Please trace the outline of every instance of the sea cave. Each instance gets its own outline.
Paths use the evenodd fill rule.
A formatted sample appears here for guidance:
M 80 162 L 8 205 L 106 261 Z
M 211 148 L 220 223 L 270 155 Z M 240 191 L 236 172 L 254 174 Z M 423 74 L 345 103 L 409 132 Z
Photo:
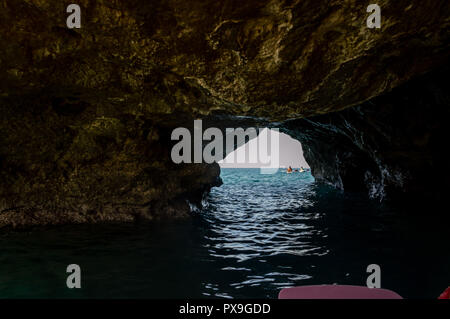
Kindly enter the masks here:
M 444 244 L 450 222 L 445 207 L 449 178 L 447 150 L 450 96 L 448 87 L 450 7 L 446 1 L 378 1 L 382 11 L 381 28 L 367 28 L 367 6 L 354 1 L 210 0 L 126 1 L 80 0 L 81 23 L 70 29 L 66 23 L 68 4 L 55 0 L 7 0 L 0 2 L 0 231 L 5 254 L 0 259 L 0 272 L 12 272 L 0 285 L 0 297 L 173 297 L 275 298 L 279 289 L 301 283 L 316 284 L 342 282 L 365 285 L 366 267 L 385 248 L 380 260 L 386 264 L 386 283 L 406 297 L 437 297 L 448 285 L 450 260 Z M 195 121 L 202 120 L 203 129 L 216 128 L 226 136 L 228 128 L 274 129 L 300 142 L 308 168 L 307 177 L 277 173 L 280 183 L 254 173 L 236 179 L 217 163 L 248 141 L 238 141 L 215 162 L 173 162 L 171 155 L 175 142 L 172 134 L 177 127 L 193 131 Z M 115 264 L 123 246 L 131 245 L 129 260 L 136 261 L 132 266 L 116 262 L 124 281 L 101 289 L 92 284 L 87 292 L 58 290 L 55 285 L 34 294 L 31 286 L 14 284 L 32 276 L 27 266 L 16 263 L 35 254 L 17 256 L 18 247 L 32 246 L 49 259 L 61 253 L 51 267 L 64 267 L 62 274 L 54 275 L 43 268 L 35 271 L 57 281 L 66 275 L 64 265 L 75 262 L 69 252 L 78 249 L 85 266 L 102 271 L 89 247 L 106 244 L 102 262 Z M 134 285 L 127 274 L 163 255 L 168 264 L 186 263 L 186 270 L 168 279 L 164 276 Z M 226 272 L 221 281 L 215 282 L 212 275 L 201 276 L 197 270 Z M 260 237 L 260 244 L 235 242 L 241 236 Z M 58 247 L 48 248 L 55 237 L 70 248 L 63 253 Z M 143 272 L 153 279 L 161 270 L 159 264 Z M 189 276 L 191 270 L 190 288 L 178 289 L 183 276 Z M 395 252 L 408 245 L 403 260 L 396 262 Z M 71 241 L 95 235 L 88 246 Z M 280 229 L 266 237 L 264 232 L 276 225 Z M 422 276 L 415 287 L 408 278 Z M 417 265 L 406 271 L 404 267 L 417 259 Z M 149 250 L 139 259 L 139 246 Z M 279 210 L 288 199 L 292 206 Z M 253 197 L 255 210 L 247 210 Z M 265 206 L 267 215 L 256 215 Z M 266 185 L 278 185 L 276 190 L 269 190 Z M 283 272 L 275 267 L 292 267 Z M 153 284 L 158 290 L 145 290 Z M 262 184 L 249 183 L 258 178 Z M 234 206 L 222 206 L 232 200 Z M 105 242 L 117 243 L 115 248 Z

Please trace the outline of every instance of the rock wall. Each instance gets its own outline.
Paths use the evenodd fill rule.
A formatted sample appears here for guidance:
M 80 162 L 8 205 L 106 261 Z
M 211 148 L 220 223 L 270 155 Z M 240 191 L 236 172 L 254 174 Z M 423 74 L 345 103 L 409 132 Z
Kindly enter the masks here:
M 317 180 L 326 182 L 344 190 L 352 190 L 368 192 L 371 197 L 382 199 L 400 199 L 406 196 L 415 198 L 414 202 L 443 199 L 447 195 L 449 174 L 448 169 L 448 142 L 450 137 L 447 120 L 450 114 L 450 86 L 447 80 L 449 65 L 411 81 L 383 95 L 370 100 L 358 106 L 342 111 L 304 119 L 287 121 L 283 126 L 283 130 L 302 142 L 305 158 L 311 166 L 313 174 Z
M 170 133 L 173 128 L 191 123 L 196 118 L 207 118 L 221 128 L 234 122 L 241 126 L 272 125 L 342 110 L 368 101 L 428 71 L 446 64 L 449 54 L 449 7 L 446 0 L 412 2 L 408 0 L 381 0 L 377 2 L 382 8 L 382 29 L 366 28 L 366 5 L 359 1 L 275 0 L 224 1 L 194 0 L 141 1 L 137 0 L 78 0 L 82 14 L 82 29 L 67 29 L 66 3 L 58 0 L 0 0 L 0 226 L 11 226 L 134 220 L 186 216 L 192 203 L 197 203 L 211 186 L 220 184 L 218 165 L 176 165 L 170 161 Z M 384 121 L 375 116 L 377 105 L 372 112 L 360 107 L 345 111 L 352 124 L 345 132 L 339 119 L 333 126 L 342 131 L 333 135 L 332 149 L 310 139 L 325 140 L 326 126 L 320 133 L 316 128 L 322 120 L 305 120 L 301 126 L 313 133 L 297 135 L 310 147 L 306 155 L 315 161 L 314 175 L 344 188 L 374 185 L 376 195 L 395 182 L 395 178 L 377 173 L 384 164 L 395 177 L 393 167 L 412 154 L 392 151 L 382 156 L 374 155 L 376 143 L 359 145 L 348 142 L 348 137 L 372 136 L 372 133 L 357 133 L 373 118 L 378 123 Z M 417 158 L 419 168 L 427 158 Z M 393 116 L 400 123 L 406 120 Z M 380 157 L 383 163 L 373 163 Z M 385 103 L 377 103 L 382 110 Z

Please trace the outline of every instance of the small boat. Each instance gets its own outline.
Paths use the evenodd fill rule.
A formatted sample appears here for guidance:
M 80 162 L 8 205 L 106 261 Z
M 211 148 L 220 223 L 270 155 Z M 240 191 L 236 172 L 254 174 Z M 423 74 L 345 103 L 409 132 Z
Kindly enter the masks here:
M 400 295 L 390 290 L 378 288 L 370 288 L 363 286 L 339 285 L 315 285 L 311 286 L 302 286 L 282 289 L 279 294 L 278 299 L 403 299 Z

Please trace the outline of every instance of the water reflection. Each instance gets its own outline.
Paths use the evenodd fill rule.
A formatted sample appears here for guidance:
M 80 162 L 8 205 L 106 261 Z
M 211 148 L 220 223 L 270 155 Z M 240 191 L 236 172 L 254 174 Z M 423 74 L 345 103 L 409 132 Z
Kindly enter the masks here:
M 201 297 L 232 298 L 276 298 L 280 289 L 288 286 L 334 283 L 364 285 L 367 277 L 366 266 L 373 263 L 380 264 L 382 271 L 382 287 L 394 290 L 405 297 L 436 298 L 450 283 L 450 258 L 447 245 L 448 223 L 418 214 L 405 213 L 368 200 L 360 194 L 341 193 L 323 185 L 317 185 L 309 174 L 260 175 L 258 170 L 223 170 L 224 186 L 213 189 L 205 204 L 205 209 L 191 219 L 168 223 L 70 226 L 0 234 L 0 297 L 15 298 L 197 298 Z M 67 264 L 78 263 L 82 270 L 82 289 L 70 290 L 65 287 Z

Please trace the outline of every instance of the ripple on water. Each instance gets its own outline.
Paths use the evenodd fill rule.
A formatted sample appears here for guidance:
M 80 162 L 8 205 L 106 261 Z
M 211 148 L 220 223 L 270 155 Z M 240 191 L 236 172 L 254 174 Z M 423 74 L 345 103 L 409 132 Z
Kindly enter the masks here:
M 293 268 L 288 264 L 284 265 L 282 261 L 285 256 L 310 257 L 326 254 L 327 250 L 320 246 L 320 240 L 313 240 L 323 235 L 312 222 L 319 219 L 322 214 L 309 210 L 313 206 L 315 193 L 314 186 L 314 180 L 310 174 L 302 174 L 287 176 L 281 172 L 272 177 L 259 174 L 259 170 L 240 170 L 238 177 L 234 170 L 223 170 L 222 175 L 224 182 L 221 188 L 213 189 L 208 198 L 206 208 L 202 213 L 203 218 L 211 225 L 207 238 L 212 244 L 211 254 L 216 258 L 226 260 L 232 264 L 245 264 L 245 267 L 228 266 L 221 269 L 241 272 L 241 280 L 228 285 L 232 289 L 241 289 L 245 287 L 254 287 L 263 285 L 280 286 L 288 286 L 300 281 L 312 278 L 311 274 L 303 273 L 290 273 L 274 272 L 273 267 Z M 267 273 L 261 273 L 262 268 L 267 268 Z
M 276 298 L 280 289 L 291 286 L 333 283 L 360 285 L 365 283 L 367 264 L 377 263 L 383 266 L 383 286 L 396 291 L 405 297 L 436 298 L 449 283 L 448 225 L 442 219 L 437 223 L 419 212 L 416 219 L 408 210 L 408 218 L 404 218 L 399 212 L 369 201 L 360 195 L 343 194 L 324 185 L 317 185 L 309 174 L 289 174 L 261 175 L 257 170 L 222 170 L 224 184 L 219 188 L 214 188 L 203 202 L 205 208 L 191 219 L 178 222 L 129 225 L 73 225 L 29 232 L 2 233 L 0 237 L 0 298 L 196 298 L 200 297 L 217 298 Z M 83 290 L 65 289 L 67 264 L 76 263 L 82 267 Z

